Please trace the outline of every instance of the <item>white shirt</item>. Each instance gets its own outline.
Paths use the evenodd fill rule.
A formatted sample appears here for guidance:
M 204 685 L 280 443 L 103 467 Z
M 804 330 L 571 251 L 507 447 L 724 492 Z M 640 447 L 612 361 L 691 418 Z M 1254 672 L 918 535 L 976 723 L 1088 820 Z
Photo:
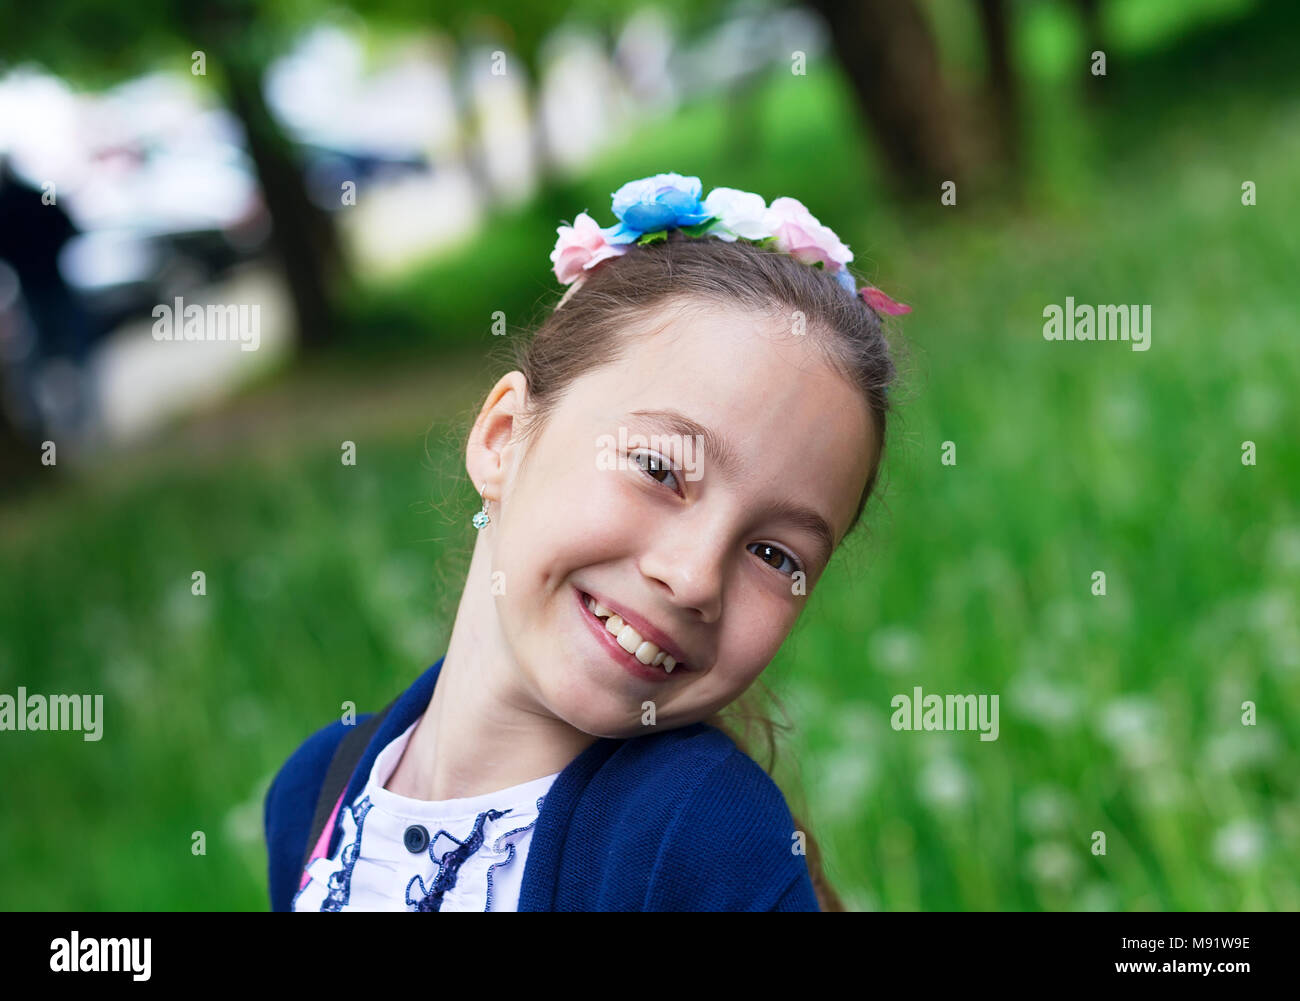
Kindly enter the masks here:
M 528 847 L 545 796 L 558 773 L 481 796 L 430 802 L 401 796 L 383 788 L 397 766 L 416 722 L 378 754 L 367 783 L 352 804 L 342 806 L 342 836 L 334 858 L 315 858 L 307 869 L 310 879 L 294 897 L 292 910 L 441 911 L 516 911 Z M 414 831 L 416 844 L 427 838 L 426 846 L 414 853 L 407 849 L 406 833 L 414 824 L 425 828 L 425 836 Z

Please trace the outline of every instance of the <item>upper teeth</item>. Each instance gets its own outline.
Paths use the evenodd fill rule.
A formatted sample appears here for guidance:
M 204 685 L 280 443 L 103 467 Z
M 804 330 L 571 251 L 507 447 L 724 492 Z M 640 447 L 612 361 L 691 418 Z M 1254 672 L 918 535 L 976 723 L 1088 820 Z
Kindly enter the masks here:
M 649 665 L 662 665 L 666 672 L 671 673 L 678 662 L 674 658 L 658 648 L 654 643 L 644 640 L 636 630 L 610 609 L 588 595 L 585 602 L 596 617 L 605 620 L 605 628 L 616 637 L 616 641 L 626 650 L 634 655 L 641 663 Z

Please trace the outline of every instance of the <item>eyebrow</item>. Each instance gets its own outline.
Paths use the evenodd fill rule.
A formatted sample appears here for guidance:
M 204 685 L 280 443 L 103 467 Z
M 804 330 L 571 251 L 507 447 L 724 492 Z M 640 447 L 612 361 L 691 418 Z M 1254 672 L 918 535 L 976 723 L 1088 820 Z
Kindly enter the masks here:
M 660 422 L 677 435 L 697 437 L 703 442 L 703 451 L 715 462 L 723 476 L 733 480 L 738 478 L 740 463 L 737 453 L 727 439 L 679 411 L 671 409 L 630 411 L 628 416 L 643 418 Z M 817 511 L 793 501 L 783 500 L 775 503 L 770 512 L 774 517 L 791 523 L 812 533 L 821 544 L 823 559 L 828 562 L 835 548 L 835 536 L 830 524 Z

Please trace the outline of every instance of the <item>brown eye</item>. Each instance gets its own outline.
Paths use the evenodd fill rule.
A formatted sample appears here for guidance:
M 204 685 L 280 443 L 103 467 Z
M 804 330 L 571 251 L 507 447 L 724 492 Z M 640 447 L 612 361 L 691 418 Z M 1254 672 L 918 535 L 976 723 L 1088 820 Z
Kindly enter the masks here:
M 647 476 L 664 485 L 669 485 L 655 474 L 664 473 L 672 477 L 673 485 L 670 489 L 676 490 L 677 479 L 672 466 L 658 454 L 647 452 L 632 453 L 633 460 L 645 471 Z
M 797 571 L 801 571 L 802 567 L 797 560 L 783 549 L 766 543 L 754 543 L 752 549 L 762 560 L 772 566 L 780 572 L 790 575 Z M 790 563 L 789 571 L 781 569 L 784 563 Z

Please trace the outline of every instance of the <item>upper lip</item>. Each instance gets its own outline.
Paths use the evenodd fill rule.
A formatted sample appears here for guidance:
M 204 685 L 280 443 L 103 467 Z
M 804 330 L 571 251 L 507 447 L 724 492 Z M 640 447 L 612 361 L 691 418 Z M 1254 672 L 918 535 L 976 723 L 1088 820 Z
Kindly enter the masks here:
M 664 632 L 634 612 L 627 611 L 626 607 L 597 592 L 581 587 L 580 590 L 617 614 L 645 640 L 651 642 L 674 658 L 680 666 L 690 669 L 691 664 L 674 641 Z

